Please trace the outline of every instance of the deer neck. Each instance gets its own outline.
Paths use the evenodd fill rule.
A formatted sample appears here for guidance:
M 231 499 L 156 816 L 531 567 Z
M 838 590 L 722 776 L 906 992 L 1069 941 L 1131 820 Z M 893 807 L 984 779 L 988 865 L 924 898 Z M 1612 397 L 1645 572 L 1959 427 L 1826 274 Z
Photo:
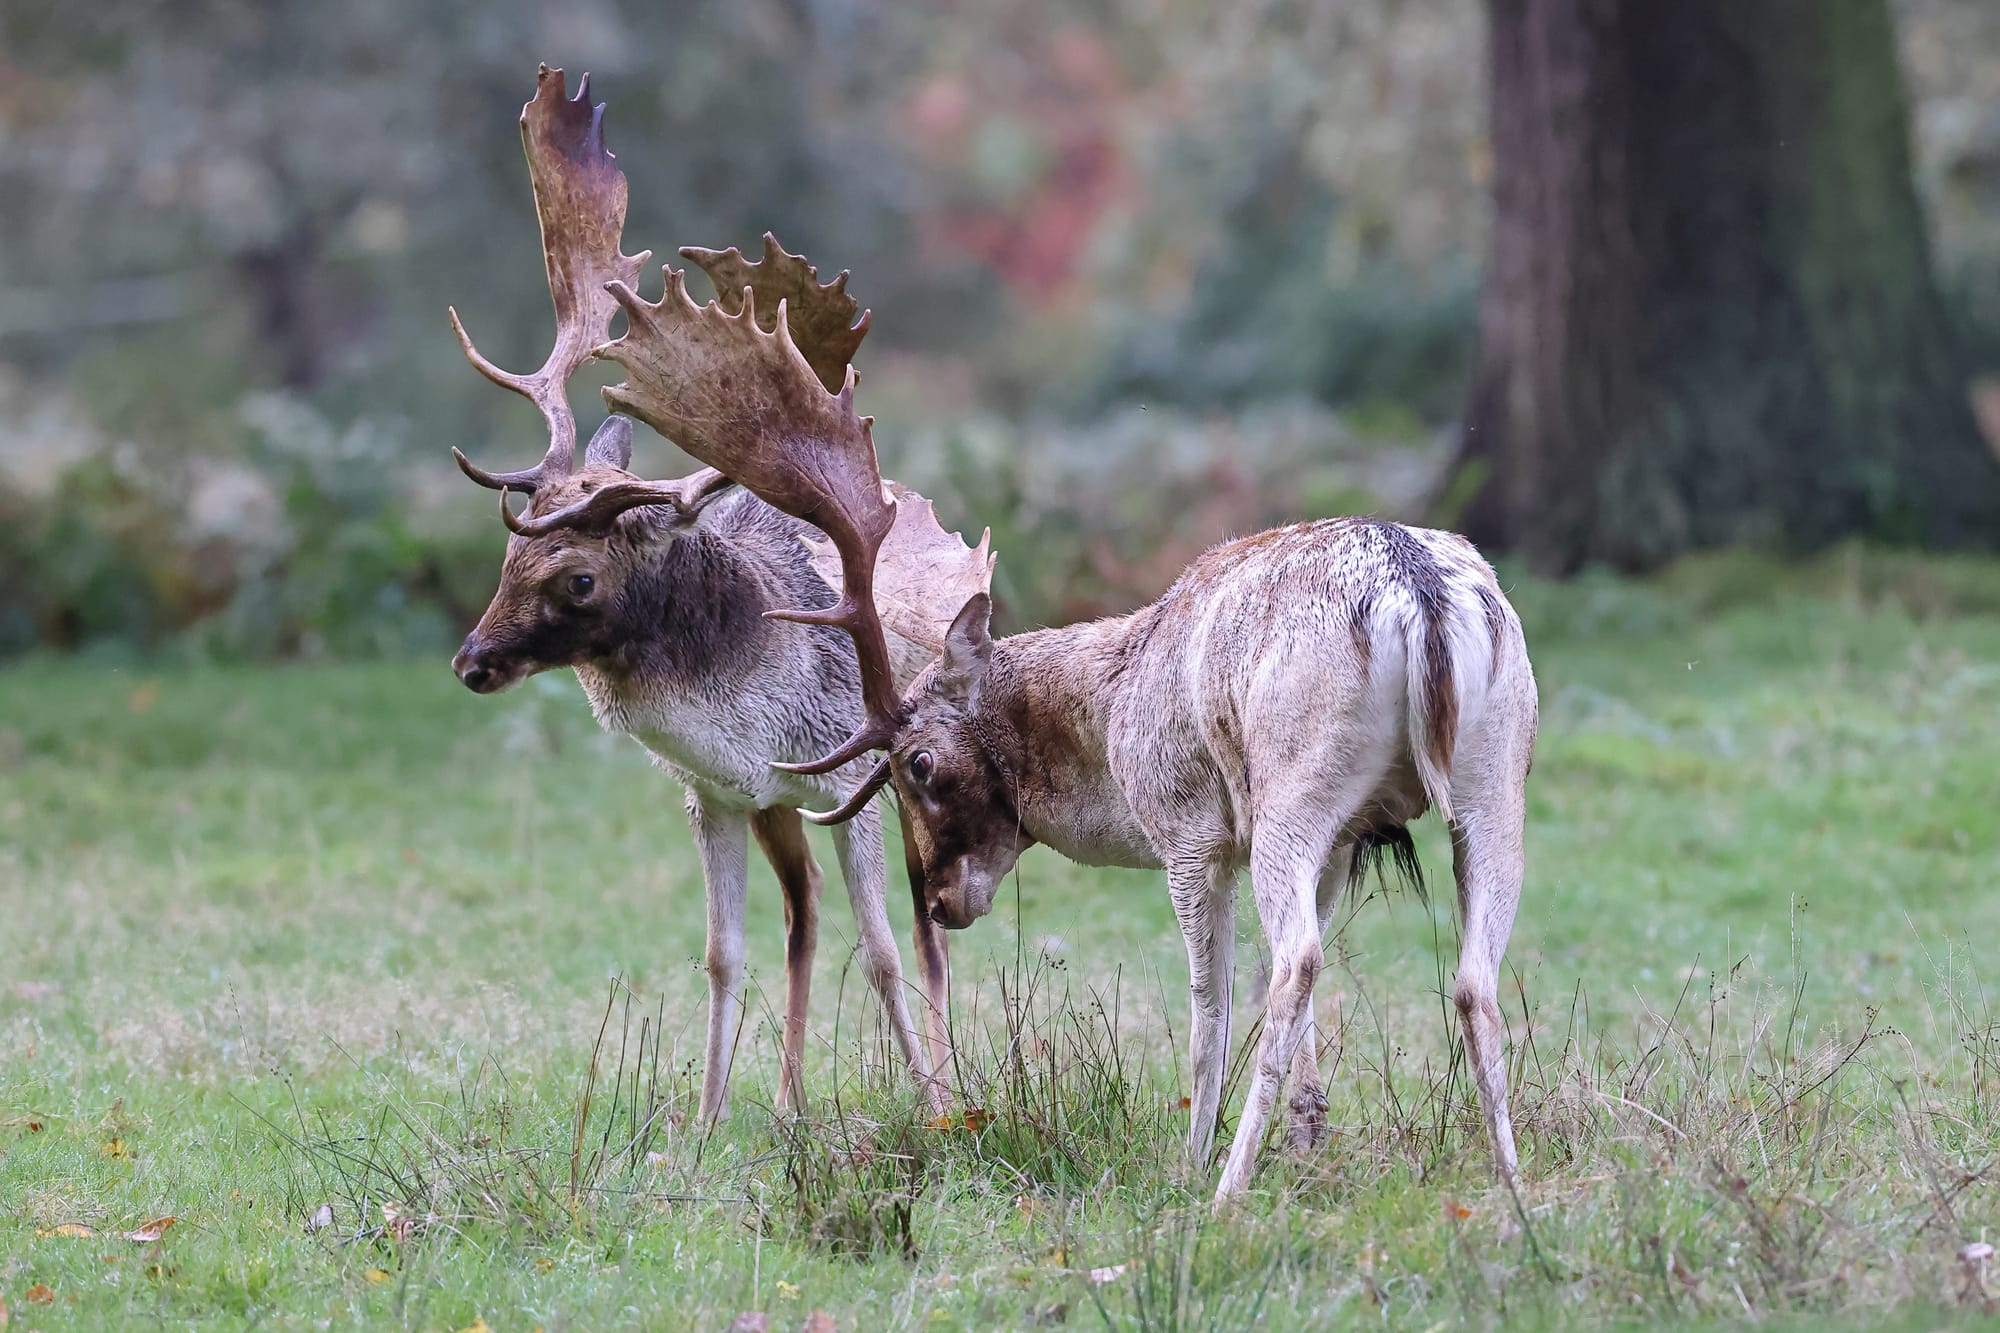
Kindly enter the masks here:
M 751 673 L 760 659 L 759 647 L 772 631 L 760 614 L 770 605 L 769 592 L 752 556 L 719 534 L 699 529 L 640 543 L 622 593 L 613 651 L 576 669 L 592 702 L 645 697 L 664 701 L 715 694 L 714 684 Z
M 995 641 L 993 662 L 977 708 L 996 758 L 1015 786 L 1015 803 L 1026 833 L 1081 864 L 1152 868 L 1159 862 L 1113 773 L 1109 755 L 1109 726 L 1116 683 L 1131 632 L 1131 618 L 1118 618 L 1015 635 Z

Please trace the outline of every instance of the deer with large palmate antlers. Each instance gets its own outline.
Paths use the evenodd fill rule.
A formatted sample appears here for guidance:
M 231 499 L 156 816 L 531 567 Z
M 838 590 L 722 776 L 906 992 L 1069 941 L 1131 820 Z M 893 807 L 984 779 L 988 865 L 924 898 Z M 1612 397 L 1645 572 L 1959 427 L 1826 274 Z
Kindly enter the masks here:
M 631 419 L 613 414 L 589 441 L 580 468 L 575 459 L 577 428 L 564 386 L 607 333 L 617 308 L 604 283 L 634 281 L 649 255 L 620 255 L 627 182 L 602 142 L 602 105 L 590 106 L 587 78 L 571 100 L 561 71 L 543 67 L 521 122 L 557 319 L 557 341 L 542 369 L 527 376 L 501 371 L 476 350 L 453 311 L 452 322 L 469 360 L 490 380 L 535 402 L 549 438 L 543 460 L 523 472 L 489 473 L 453 451 L 468 477 L 501 493 L 500 512 L 512 534 L 495 597 L 453 661 L 462 682 L 479 693 L 496 692 L 540 670 L 573 667 L 602 726 L 637 738 L 683 785 L 707 895 L 709 1008 L 701 1112 L 710 1122 L 723 1113 L 742 1002 L 746 881 L 751 836 L 772 865 L 785 898 L 787 978 L 780 1105 L 802 1107 L 801 1063 L 822 876 L 804 837 L 799 807 L 850 798 L 859 767 L 803 774 L 777 773 L 763 762 L 770 754 L 810 756 L 844 736 L 863 713 L 854 649 L 842 634 L 766 620 L 768 609 L 829 604 L 835 597 L 806 525 L 735 489 L 713 468 L 670 482 L 644 481 L 630 474 Z M 927 1013 L 928 1056 L 912 1025 L 885 905 L 886 876 L 879 814 L 869 810 L 832 834 L 855 913 L 864 972 L 884 1004 L 898 1048 L 936 1107 L 943 1089 L 927 1076 L 946 1060 L 947 955 L 910 860 Z M 895 532 L 883 561 L 909 584 L 893 652 L 897 679 L 907 683 L 936 652 L 959 600 L 987 584 L 992 558 L 940 530 L 923 498 L 898 491 Z M 812 375 L 839 385 L 869 325 L 840 278 L 823 286 L 811 266 L 767 237 L 763 259 L 749 262 L 737 250 L 684 252 L 708 272 L 725 302 L 791 301 Z M 509 492 L 530 497 L 523 516 L 508 508 Z
M 1385 847 L 1413 855 L 1406 824 L 1435 807 L 1450 825 L 1463 935 L 1454 998 L 1498 1170 L 1511 1179 L 1517 1160 L 1506 1100 L 1505 1031 L 1495 990 L 1523 879 L 1524 788 L 1537 724 L 1536 688 L 1519 621 L 1478 553 L 1459 536 L 1358 517 L 1297 524 L 1227 543 L 1199 557 L 1160 600 L 1127 616 L 991 639 L 987 594 L 971 595 L 949 628 L 942 656 L 905 691 L 895 688 L 877 595 L 878 557 L 896 514 L 879 476 L 869 419 L 855 415 L 851 374 L 837 387 L 812 373 L 785 315 L 768 328 L 748 310 L 695 306 L 671 271 L 662 301 L 648 304 L 617 279 L 608 288 L 628 313 L 628 333 L 598 350 L 628 374 L 604 395 L 767 501 L 824 529 L 842 561 L 840 604 L 771 614 L 850 632 L 862 665 L 865 725 L 807 772 L 886 752 L 834 820 L 864 808 L 865 795 L 892 780 L 917 842 L 932 920 L 959 929 L 991 910 L 995 887 L 1025 847 L 1040 841 L 1085 864 L 1164 868 L 1187 948 L 1192 998 L 1192 1154 L 1205 1162 L 1216 1123 L 1229 1042 L 1235 877 L 1246 865 L 1273 967 L 1252 1081 L 1217 1189 L 1218 1202 L 1242 1191 L 1289 1071 L 1291 1136 L 1306 1147 L 1323 1139 L 1325 1102 L 1310 1034 L 1324 934 L 1341 890 Z

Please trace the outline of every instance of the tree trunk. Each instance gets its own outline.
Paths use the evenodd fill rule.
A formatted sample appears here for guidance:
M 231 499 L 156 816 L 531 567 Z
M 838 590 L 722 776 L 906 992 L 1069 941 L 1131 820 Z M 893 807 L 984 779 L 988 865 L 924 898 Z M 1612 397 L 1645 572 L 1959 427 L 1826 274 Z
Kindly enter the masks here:
M 1886 0 L 1490 0 L 1494 221 L 1480 316 L 1481 349 L 1447 516 L 1476 541 L 1523 554 L 1538 570 L 1565 574 L 1590 561 L 1643 570 L 1691 549 L 1736 544 L 1807 550 L 1852 534 L 1943 545 L 1990 544 L 2000 533 L 2000 469 L 1972 423 L 1964 374 L 1932 278 L 1926 233 L 1911 178 L 1906 110 Z

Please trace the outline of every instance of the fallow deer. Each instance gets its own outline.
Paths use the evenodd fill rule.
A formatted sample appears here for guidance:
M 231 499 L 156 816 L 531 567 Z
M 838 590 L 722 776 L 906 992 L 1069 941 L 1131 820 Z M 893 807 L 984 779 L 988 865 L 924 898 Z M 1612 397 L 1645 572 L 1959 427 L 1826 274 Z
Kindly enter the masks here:
M 495 693 L 540 670 L 573 668 L 601 726 L 636 738 L 682 784 L 706 890 L 709 1011 L 700 1113 L 710 1123 L 723 1114 L 742 1001 L 748 839 L 754 835 L 784 891 L 787 975 L 780 1105 L 802 1107 L 802 1054 L 822 876 L 806 841 L 797 807 L 851 796 L 858 772 L 776 773 L 763 762 L 770 754 L 808 755 L 833 743 L 862 717 L 853 646 L 837 632 L 767 621 L 770 609 L 831 603 L 834 590 L 816 562 L 806 525 L 737 490 L 712 468 L 673 482 L 647 482 L 630 475 L 631 419 L 609 416 L 575 467 L 576 424 L 564 386 L 608 332 L 616 307 L 605 281 L 635 281 L 649 254 L 620 254 L 628 185 L 602 139 L 602 105 L 590 107 L 587 76 L 571 100 L 561 71 L 543 67 L 521 121 L 559 333 L 539 372 L 510 375 L 479 354 L 453 311 L 451 321 L 468 358 L 487 378 L 534 401 L 548 428 L 547 453 L 531 470 L 491 474 L 452 451 L 469 478 L 497 491 L 510 538 L 497 593 L 453 661 L 460 680 L 478 693 Z M 832 835 L 855 914 L 864 973 L 883 1003 L 899 1050 L 935 1107 L 943 1090 L 927 1076 L 946 1058 L 947 957 L 915 880 L 916 936 L 929 1016 L 927 1058 L 913 1030 L 885 905 L 886 873 L 879 813 L 868 810 Z M 869 325 L 840 278 L 821 286 L 814 268 L 767 237 L 763 259 L 750 263 L 737 251 L 689 251 L 727 300 L 746 290 L 801 311 L 801 341 L 816 374 L 838 385 Z M 992 558 L 939 531 L 927 501 L 899 492 L 897 533 L 885 562 L 947 598 L 942 617 L 924 621 L 925 602 L 913 586 L 895 658 L 904 682 L 933 656 L 958 599 L 987 583 Z M 508 492 L 530 496 L 524 516 L 509 511 Z
M 1216 1122 L 1229 1041 L 1235 878 L 1246 864 L 1273 968 L 1251 1085 L 1215 1194 L 1219 1203 L 1243 1190 L 1289 1070 L 1293 1135 L 1309 1145 L 1324 1137 L 1324 1097 L 1309 1036 L 1326 928 L 1339 894 L 1372 849 L 1412 850 L 1405 825 L 1435 807 L 1450 827 L 1463 935 L 1454 996 L 1498 1171 L 1511 1179 L 1517 1162 L 1506 1097 L 1505 1032 L 1495 989 L 1523 878 L 1524 787 L 1537 725 L 1536 689 L 1519 620 L 1475 548 L 1456 535 L 1359 517 L 1296 524 L 1220 545 L 1195 561 L 1160 600 L 1127 616 L 991 639 L 987 594 L 970 596 L 949 629 L 943 654 L 906 692 L 895 689 L 873 589 L 877 556 L 896 514 L 880 480 L 869 419 L 855 415 L 851 374 L 837 387 L 813 373 L 783 312 L 769 330 L 747 308 L 696 307 L 672 271 L 662 301 L 646 303 L 621 279 L 608 286 L 628 316 L 628 333 L 597 352 L 623 366 L 627 380 L 604 391 L 611 408 L 643 419 L 772 505 L 824 529 L 843 562 L 840 605 L 773 613 L 850 632 L 861 660 L 866 724 L 822 760 L 785 771 L 827 772 L 878 749 L 886 751 L 854 798 L 820 821 L 848 817 L 889 780 L 911 818 L 933 920 L 960 929 L 991 910 L 995 888 L 1025 847 L 1039 841 L 1084 864 L 1163 868 L 1186 943 L 1192 989 L 1192 1156 L 1205 1162 Z

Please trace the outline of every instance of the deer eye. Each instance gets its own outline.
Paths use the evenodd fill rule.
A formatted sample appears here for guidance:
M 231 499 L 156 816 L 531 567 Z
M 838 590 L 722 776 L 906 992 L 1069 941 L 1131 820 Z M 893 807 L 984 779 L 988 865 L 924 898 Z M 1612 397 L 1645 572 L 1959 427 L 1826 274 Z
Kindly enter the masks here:
M 564 584 L 564 590 L 571 599 L 579 602 L 587 599 L 594 588 L 594 579 L 590 574 L 578 573 L 569 576 Z
M 934 762 L 931 753 L 926 750 L 919 750 L 911 758 L 908 765 L 908 771 L 912 781 L 920 785 L 927 784 L 933 774 Z

